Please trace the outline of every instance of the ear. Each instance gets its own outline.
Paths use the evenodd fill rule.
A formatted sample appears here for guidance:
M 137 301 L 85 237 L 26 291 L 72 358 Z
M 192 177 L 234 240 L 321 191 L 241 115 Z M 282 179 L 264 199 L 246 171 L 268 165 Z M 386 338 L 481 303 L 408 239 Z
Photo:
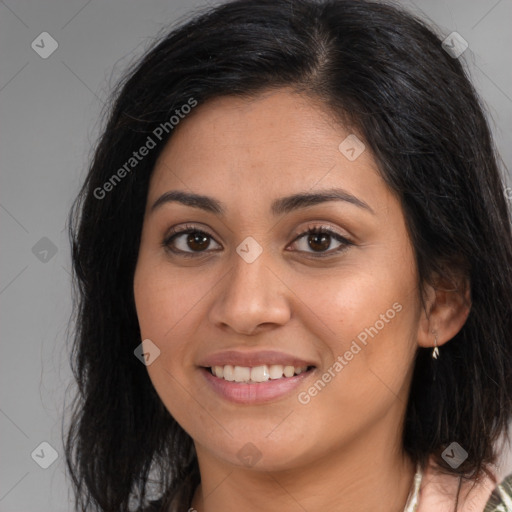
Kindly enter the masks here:
M 460 330 L 466 321 L 471 308 L 471 302 L 469 281 L 464 275 L 450 278 L 440 278 L 437 274 L 434 280 L 434 284 L 425 284 L 425 305 L 420 318 L 417 335 L 418 345 L 422 347 L 434 347 L 435 333 L 437 336 L 437 345 L 440 346 L 452 339 Z

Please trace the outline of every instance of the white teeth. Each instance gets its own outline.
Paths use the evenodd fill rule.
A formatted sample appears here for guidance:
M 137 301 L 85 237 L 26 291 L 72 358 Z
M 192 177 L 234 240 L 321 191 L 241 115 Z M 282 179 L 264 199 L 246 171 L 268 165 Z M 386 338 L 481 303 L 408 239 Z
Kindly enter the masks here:
M 224 380 L 242 383 L 255 382 L 259 383 L 282 378 L 289 378 L 307 371 L 307 366 L 300 367 L 296 367 L 289 365 L 262 365 L 255 367 L 247 367 L 226 365 L 224 366 L 214 366 L 211 368 L 212 374 L 219 378 L 223 378 Z
M 281 365 L 271 365 L 269 368 L 269 372 L 271 380 L 272 379 L 277 379 L 282 378 L 283 374 L 283 366 Z
M 251 368 L 247 367 L 235 366 L 234 369 L 234 378 L 235 382 L 247 382 L 252 379 L 251 378 Z
M 293 366 L 285 366 L 283 372 L 285 377 L 292 377 L 294 374 L 295 370 Z
M 268 380 L 269 380 L 270 376 L 268 368 L 266 365 L 262 365 L 264 366 L 260 366 L 251 368 L 250 373 L 250 379 L 255 382 L 264 382 Z
M 234 381 L 235 379 L 233 366 L 231 365 L 225 365 L 223 368 L 223 378 L 228 381 Z

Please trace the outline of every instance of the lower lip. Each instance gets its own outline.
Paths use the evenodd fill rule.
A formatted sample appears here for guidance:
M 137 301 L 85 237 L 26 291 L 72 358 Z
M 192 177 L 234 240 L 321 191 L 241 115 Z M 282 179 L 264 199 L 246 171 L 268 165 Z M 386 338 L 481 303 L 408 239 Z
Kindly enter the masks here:
M 200 368 L 206 380 L 213 390 L 218 394 L 229 401 L 241 404 L 254 404 L 263 403 L 279 399 L 290 393 L 314 373 L 314 369 L 309 370 L 298 375 L 292 377 L 270 380 L 260 383 L 241 383 L 230 381 L 214 376 L 208 368 Z

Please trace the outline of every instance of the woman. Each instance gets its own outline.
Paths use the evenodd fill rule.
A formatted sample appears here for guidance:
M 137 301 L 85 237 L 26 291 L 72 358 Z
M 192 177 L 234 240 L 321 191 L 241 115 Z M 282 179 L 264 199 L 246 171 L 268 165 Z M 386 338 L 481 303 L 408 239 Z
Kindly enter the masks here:
M 80 510 L 147 510 L 170 511 L 266 510 L 501 511 L 511 506 L 510 480 L 496 468 L 512 411 L 512 314 L 512 239 L 508 207 L 488 127 L 477 96 L 458 59 L 444 49 L 439 38 L 420 21 L 394 7 L 365 1 L 239 0 L 216 7 L 171 32 L 152 49 L 122 82 L 81 194 L 73 210 L 72 241 L 78 295 L 77 328 L 72 362 L 80 391 L 67 437 L 67 458 Z

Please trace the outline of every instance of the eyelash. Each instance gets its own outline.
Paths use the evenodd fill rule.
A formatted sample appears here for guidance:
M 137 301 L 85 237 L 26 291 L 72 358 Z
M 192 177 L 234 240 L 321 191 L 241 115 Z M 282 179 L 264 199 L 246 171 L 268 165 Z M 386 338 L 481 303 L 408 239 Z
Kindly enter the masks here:
M 336 249 L 326 252 L 314 252 L 298 251 L 304 252 L 316 258 L 320 258 L 332 256 L 341 253 L 349 247 L 355 244 L 326 226 L 308 226 L 305 231 L 295 233 L 295 238 L 292 243 L 294 243 L 305 236 L 312 234 L 325 234 L 330 236 L 343 244 Z M 191 258 L 203 256 L 207 251 L 194 252 L 189 253 L 171 248 L 171 242 L 177 237 L 184 234 L 199 233 L 213 239 L 215 238 L 207 232 L 193 225 L 185 225 L 183 228 L 173 229 L 167 234 L 162 243 L 163 248 L 175 254 L 185 258 Z

